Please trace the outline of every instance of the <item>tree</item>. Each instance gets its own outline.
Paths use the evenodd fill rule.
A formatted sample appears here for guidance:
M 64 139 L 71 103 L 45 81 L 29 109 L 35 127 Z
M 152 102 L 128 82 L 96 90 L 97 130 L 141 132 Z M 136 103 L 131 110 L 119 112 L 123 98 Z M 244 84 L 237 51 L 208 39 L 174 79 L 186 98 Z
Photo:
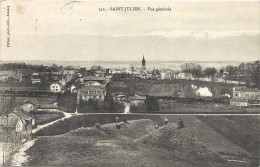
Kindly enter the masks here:
M 115 102 L 112 96 L 108 95 L 106 97 L 105 95 L 104 104 L 104 109 L 112 111 L 115 109 Z
M 197 78 L 201 77 L 202 72 L 201 67 L 199 64 L 191 63 L 184 63 L 186 64 L 182 64 L 181 67 L 182 68 L 181 71 L 186 74 L 192 74 L 193 77 Z
M 251 76 L 251 78 L 255 86 L 255 87 L 260 89 L 260 62 L 259 61 L 255 61 L 257 62 L 254 62 L 253 66 L 253 70 Z
M 55 68 L 58 68 L 58 65 L 54 63 L 51 65 Z
M 232 65 L 230 65 L 226 66 L 226 68 L 227 76 L 226 76 L 228 80 L 233 80 L 235 75 L 236 75 L 238 70 L 237 71 L 237 67 Z
M 204 70 L 204 74 L 209 77 L 211 77 L 212 83 L 214 81 L 214 77 L 217 72 L 217 70 L 213 67 L 209 67 Z
M 222 76 L 223 78 L 224 70 L 225 69 L 220 69 L 221 78 Z
M 194 77 L 199 79 L 200 78 L 202 74 L 202 70 L 200 66 L 199 67 L 191 69 L 191 72 Z
M 159 109 L 159 103 L 157 98 L 151 96 L 147 96 L 145 102 L 146 107 L 148 111 L 158 111 Z

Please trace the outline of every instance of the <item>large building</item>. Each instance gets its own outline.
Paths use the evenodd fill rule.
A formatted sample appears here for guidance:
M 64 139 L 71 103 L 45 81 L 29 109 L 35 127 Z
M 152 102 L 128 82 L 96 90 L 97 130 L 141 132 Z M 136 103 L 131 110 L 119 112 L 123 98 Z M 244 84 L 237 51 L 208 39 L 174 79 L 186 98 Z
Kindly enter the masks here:
M 234 87 L 233 90 L 233 97 L 234 98 L 230 99 L 230 105 L 233 106 L 260 106 L 260 90 L 256 89 L 240 87 Z
M 105 98 L 106 94 L 106 90 L 104 85 L 87 85 L 78 90 L 77 101 L 79 105 L 80 100 L 87 101 L 90 99 L 94 100 L 98 100 L 103 101 Z

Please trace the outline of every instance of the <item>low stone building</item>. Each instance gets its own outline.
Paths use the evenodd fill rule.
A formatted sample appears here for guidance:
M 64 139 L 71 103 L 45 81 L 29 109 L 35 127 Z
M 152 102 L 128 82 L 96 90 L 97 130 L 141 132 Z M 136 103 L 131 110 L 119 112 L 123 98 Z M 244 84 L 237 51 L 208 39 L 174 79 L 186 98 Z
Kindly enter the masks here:
M 233 96 L 231 100 L 230 98 L 230 105 L 233 106 L 260 106 L 260 90 L 256 89 L 241 87 L 234 87 L 233 90 Z
M 138 106 L 140 104 L 144 104 L 146 99 L 146 97 L 144 96 L 135 95 L 133 96 L 129 96 L 129 103 L 133 106 Z

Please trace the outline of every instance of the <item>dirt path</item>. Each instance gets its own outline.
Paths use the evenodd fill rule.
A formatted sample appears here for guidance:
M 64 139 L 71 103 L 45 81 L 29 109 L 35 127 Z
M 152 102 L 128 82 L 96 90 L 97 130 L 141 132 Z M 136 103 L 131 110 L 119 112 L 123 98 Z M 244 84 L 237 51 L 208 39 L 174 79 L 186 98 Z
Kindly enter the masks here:
M 26 142 L 23 144 L 22 145 L 19 150 L 18 153 L 14 154 L 11 160 L 11 165 L 14 166 L 21 166 L 27 162 L 28 160 L 27 161 L 28 157 L 27 154 L 24 152 L 27 150 L 33 145 L 36 140 L 37 139 Z
M 32 133 L 35 133 L 41 129 L 42 129 L 51 125 L 57 122 L 62 120 L 67 119 L 73 116 L 71 113 L 67 113 L 62 111 L 60 112 L 64 113 L 65 117 L 59 119 L 48 123 L 43 125 L 38 125 L 34 130 L 33 128 Z

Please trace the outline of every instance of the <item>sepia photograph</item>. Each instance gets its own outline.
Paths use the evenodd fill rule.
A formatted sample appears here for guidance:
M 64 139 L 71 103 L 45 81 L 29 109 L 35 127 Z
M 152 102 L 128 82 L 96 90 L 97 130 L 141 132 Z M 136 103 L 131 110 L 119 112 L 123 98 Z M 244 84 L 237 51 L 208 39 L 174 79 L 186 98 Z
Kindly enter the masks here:
M 52 166 L 163 167 L 260 167 L 260 1 L 247 1 L 187 0 L 183 1 L 157 0 L 128 1 L 116 0 L 97 0 L 69 1 L 64 0 L 1 0 L 0 5 L 0 152 L 0 166 Z

